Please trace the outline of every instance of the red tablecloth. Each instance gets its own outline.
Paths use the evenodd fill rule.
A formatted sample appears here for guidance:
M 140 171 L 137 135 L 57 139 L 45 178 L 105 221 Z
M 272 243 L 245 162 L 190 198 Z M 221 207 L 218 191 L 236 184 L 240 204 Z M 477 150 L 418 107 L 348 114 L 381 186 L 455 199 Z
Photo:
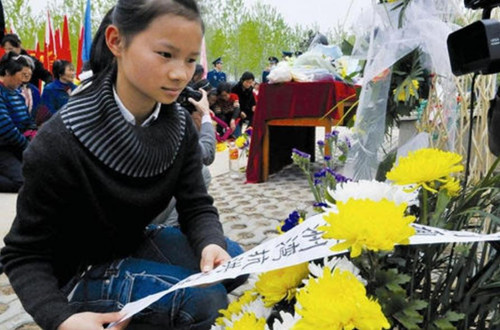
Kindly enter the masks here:
M 273 119 L 309 117 L 320 117 L 327 113 L 337 102 L 355 94 L 355 88 L 342 82 L 334 81 L 326 82 L 311 82 L 305 83 L 293 82 L 281 84 L 260 84 L 258 100 L 253 121 L 253 129 L 248 164 L 246 174 L 248 183 L 256 183 L 261 182 L 262 164 L 262 145 L 265 132 L 265 121 Z M 336 111 L 331 114 L 334 119 L 340 119 Z

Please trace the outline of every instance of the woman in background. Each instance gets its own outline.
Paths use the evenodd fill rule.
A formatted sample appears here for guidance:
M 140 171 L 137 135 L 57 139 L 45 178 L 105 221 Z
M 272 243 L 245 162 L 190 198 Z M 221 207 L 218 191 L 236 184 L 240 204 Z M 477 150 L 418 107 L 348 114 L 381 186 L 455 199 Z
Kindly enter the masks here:
M 0 192 L 17 192 L 23 183 L 23 178 L 21 168 L 23 151 L 27 148 L 30 140 L 34 135 L 36 126 L 30 117 L 23 96 L 17 91 L 23 81 L 24 76 L 31 71 L 30 63 L 24 55 L 20 55 L 10 52 L 3 56 L 0 62 Z
M 40 126 L 49 119 L 68 102 L 70 94 L 77 87 L 73 82 L 75 78 L 75 69 L 72 63 L 64 60 L 56 60 L 53 65 L 53 72 L 55 80 L 45 86 L 42 93 L 41 102 L 39 107 L 36 111 L 35 118 L 36 124 Z

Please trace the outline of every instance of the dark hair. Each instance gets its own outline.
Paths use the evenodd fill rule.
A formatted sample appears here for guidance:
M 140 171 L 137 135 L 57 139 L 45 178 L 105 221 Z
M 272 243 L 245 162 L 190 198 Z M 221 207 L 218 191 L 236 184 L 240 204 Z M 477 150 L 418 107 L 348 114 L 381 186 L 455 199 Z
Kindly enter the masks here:
M 17 47 L 16 48 L 21 46 L 21 41 L 18 35 L 16 34 L 7 34 L 2 38 L 1 42 L 1 46 L 4 47 L 6 42 L 9 42 L 13 47 Z
M 243 73 L 240 79 L 240 83 L 241 82 L 248 80 L 255 80 L 255 78 L 253 74 L 253 73 L 247 71 Z
M 199 75 L 204 73 L 204 67 L 200 64 L 196 64 L 196 66 L 193 76 Z
M 217 87 L 217 95 L 219 95 L 223 92 L 231 93 L 232 84 L 228 82 L 220 82 L 218 86 Z
M 110 24 L 116 25 L 124 39 L 125 48 L 129 45 L 134 36 L 146 29 L 155 18 L 163 15 L 170 14 L 183 17 L 189 20 L 199 21 L 204 32 L 204 27 L 197 4 L 195 0 L 118 0 L 116 5 L 105 15 L 94 37 L 91 48 L 90 61 L 90 67 L 93 72 L 93 76 L 88 81 L 100 81 L 108 72 L 116 70 L 115 58 L 106 44 L 105 31 Z M 94 91 L 93 86 L 82 91 L 85 93 Z
M 207 96 L 208 97 L 213 96 L 217 96 L 217 91 L 216 89 L 212 89 L 208 91 Z
M 54 76 L 55 79 L 60 79 L 61 76 L 64 75 L 65 71 L 67 67 L 72 66 L 72 63 L 68 61 L 64 60 L 55 60 L 53 64 L 53 69 L 52 69 Z
M 27 59 L 27 55 L 18 55 L 12 52 L 9 52 L 2 57 L 0 61 L 0 76 L 5 76 L 6 74 L 13 75 L 20 71 L 25 67 L 31 68 L 29 60 Z

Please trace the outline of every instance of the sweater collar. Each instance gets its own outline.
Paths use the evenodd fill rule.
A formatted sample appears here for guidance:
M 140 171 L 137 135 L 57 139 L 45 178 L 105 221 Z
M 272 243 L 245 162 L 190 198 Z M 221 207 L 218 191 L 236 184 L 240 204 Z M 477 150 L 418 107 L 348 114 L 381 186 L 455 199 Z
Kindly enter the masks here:
M 70 98 L 67 106 L 60 110 L 62 119 L 65 125 L 88 150 L 103 163 L 110 168 L 124 175 L 135 177 L 152 177 L 163 173 L 168 169 L 175 159 L 185 134 L 186 118 L 184 110 L 175 104 L 162 106 L 158 119 L 148 127 L 139 127 L 128 123 L 120 112 L 113 95 L 113 74 L 109 74 L 100 82 L 92 82 L 100 85 L 93 88 L 94 92 L 80 93 Z

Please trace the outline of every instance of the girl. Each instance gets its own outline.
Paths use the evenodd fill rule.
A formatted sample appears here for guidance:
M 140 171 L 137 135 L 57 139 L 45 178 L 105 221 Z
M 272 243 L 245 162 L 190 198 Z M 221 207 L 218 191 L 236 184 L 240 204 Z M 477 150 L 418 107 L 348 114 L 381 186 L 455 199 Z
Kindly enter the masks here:
M 72 63 L 64 60 L 56 60 L 53 65 L 53 72 L 55 80 L 47 85 L 43 90 L 40 107 L 36 111 L 35 118 L 36 124 L 40 126 L 50 118 L 68 102 L 70 94 L 77 87 L 73 82 L 75 78 L 75 69 Z
M 25 154 L 25 183 L 18 197 L 18 214 L 6 239 L 2 255 L 6 273 L 25 308 L 44 329 L 103 329 L 104 325 L 118 320 L 121 316 L 117 311 L 125 304 L 169 287 L 193 273 L 210 270 L 243 251 L 238 245 L 224 238 L 217 211 L 203 183 L 197 133 L 189 114 L 174 102 L 192 77 L 199 54 L 203 32 L 203 25 L 195 0 L 119 0 L 102 25 L 97 33 L 92 46 L 91 65 L 94 75 L 42 129 Z M 208 329 L 218 315 L 218 310 L 227 306 L 227 292 L 242 283 L 245 278 L 209 287 L 179 290 L 163 298 L 132 319 L 137 327 Z M 181 230 L 148 225 L 167 205 L 175 195 Z M 200 102 L 191 102 L 199 109 L 209 107 L 205 96 Z

